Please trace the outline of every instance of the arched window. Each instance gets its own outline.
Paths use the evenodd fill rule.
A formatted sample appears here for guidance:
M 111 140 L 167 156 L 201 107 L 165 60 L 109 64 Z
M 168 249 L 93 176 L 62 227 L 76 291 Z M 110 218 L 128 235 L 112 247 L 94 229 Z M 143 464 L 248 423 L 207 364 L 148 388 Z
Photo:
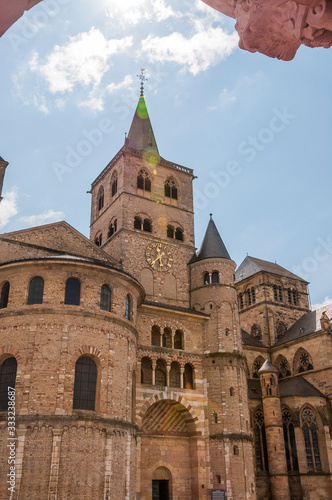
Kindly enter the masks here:
M 221 482 L 221 476 L 217 474 L 216 477 L 217 483 L 220 484 Z
M 234 445 L 233 448 L 233 455 L 238 456 L 239 454 L 239 447 L 236 445 Z
M 230 396 L 235 396 L 235 389 L 232 387 L 230 387 Z
M 155 385 L 162 386 L 166 386 L 166 380 L 167 382 L 166 373 L 166 363 L 163 359 L 158 359 L 157 362 L 155 372 Z
M 218 423 L 218 414 L 217 412 L 213 412 L 212 415 L 213 421 L 214 423 Z
M 177 227 L 175 233 L 175 239 L 181 241 L 183 241 L 183 229 L 179 227 Z
M 80 281 L 76 278 L 69 278 L 66 282 L 64 304 L 71 305 L 79 305 L 80 303 L 80 295 L 81 285 Z
M 176 387 L 180 388 L 181 386 L 181 372 L 179 363 L 174 361 L 174 362 L 171 363 L 170 376 L 170 386 L 172 387 Z
M 210 277 L 209 273 L 205 273 L 204 276 L 204 285 L 209 285 L 210 283 Z
M 117 186 L 118 178 L 117 173 L 115 170 L 112 175 L 111 182 L 111 192 L 112 198 L 117 192 Z
M 294 471 L 299 471 L 297 453 L 295 436 L 294 427 L 291 414 L 288 408 L 284 408 L 282 411 L 282 417 L 285 448 L 287 465 L 287 469 L 289 472 Z
M 247 289 L 248 304 L 249 306 L 255 303 L 256 301 L 256 299 L 255 288 L 253 287 Z
M 95 238 L 95 244 L 98 246 L 102 246 L 102 233 L 99 233 Z
M 73 409 L 95 410 L 96 387 L 97 379 L 97 367 L 94 361 L 89 356 L 82 356 L 76 361 L 75 368 L 74 394 L 73 401 Z
M 252 326 L 251 330 L 251 334 L 253 337 L 261 339 L 261 329 L 259 325 L 255 323 Z
M 183 332 L 180 330 L 176 330 L 174 338 L 174 348 L 177 349 L 183 349 Z
M 151 192 L 151 179 L 148 172 L 144 169 L 142 169 L 138 172 L 137 179 L 137 188 L 149 192 Z
M 9 406 L 8 404 L 9 400 L 9 394 L 10 388 L 14 389 L 16 380 L 17 364 L 15 357 L 11 356 L 3 361 L 0 367 L 0 411 L 7 411 Z
M 164 187 L 164 191 L 165 197 L 176 200 L 178 199 L 178 192 L 177 187 L 175 182 L 172 178 L 168 178 L 165 183 Z
M 5 308 L 7 308 L 9 296 L 10 284 L 8 281 L 4 283 L 1 289 L 0 300 L 0 309 Z
M 309 407 L 305 407 L 301 413 L 302 423 L 302 427 L 304 439 L 308 470 L 311 471 L 318 470 L 322 469 L 321 465 L 319 445 L 318 443 L 317 426 L 315 419 L 314 413 Z
M 289 304 L 298 305 L 298 293 L 296 290 L 292 289 L 289 288 L 287 291 L 288 302 Z
M 107 284 L 103 284 L 101 288 L 100 303 L 100 309 L 106 311 L 111 311 L 111 291 L 110 287 Z
M 132 309 L 131 302 L 131 298 L 129 294 L 127 294 L 126 299 L 125 313 L 125 317 L 127 320 L 131 320 L 132 313 L 131 310 Z
M 103 186 L 100 186 L 98 193 L 98 211 L 99 211 L 103 208 L 104 204 L 104 190 Z
M 296 353 L 294 357 L 294 373 L 300 373 L 314 369 L 313 362 L 310 354 L 303 348 L 299 348 Z
M 193 368 L 188 362 L 185 366 L 184 373 L 184 385 L 185 389 L 193 389 L 194 387 L 193 372 Z
M 240 309 L 243 309 L 244 305 L 244 302 L 243 295 L 241 292 L 239 295 L 239 305 Z
M 35 277 L 30 281 L 28 297 L 28 303 L 29 305 L 36 304 L 42 304 L 43 302 L 44 280 L 42 277 Z
M 159 326 L 155 325 L 153 325 L 151 332 L 151 343 L 153 346 L 157 346 L 160 347 L 161 345 L 161 337 L 160 330 Z
M 256 467 L 257 471 L 269 471 L 268 463 L 268 459 L 266 437 L 264 421 L 264 415 L 262 409 L 257 409 L 254 414 L 254 439 L 255 445 Z
M 275 365 L 278 370 L 278 378 L 280 379 L 291 375 L 289 364 L 287 360 L 284 356 L 280 355 L 279 355 L 276 360 Z
M 172 348 L 172 338 L 171 329 L 166 327 L 164 330 L 162 337 L 162 346 L 168 348 Z
M 145 220 L 144 218 L 143 227 L 143 231 L 150 232 L 152 232 L 152 225 L 151 220 L 150 220 L 146 218 Z
M 218 271 L 214 271 L 212 274 L 212 283 L 219 283 L 219 273 Z
M 167 237 L 170 238 L 174 238 L 174 227 L 172 225 L 168 225 L 167 228 Z
M 137 229 L 142 230 L 142 219 L 140 217 L 136 216 L 134 218 L 134 229 Z
M 262 356 L 258 356 L 254 362 L 253 365 L 253 378 L 259 378 L 258 372 L 262 366 L 264 362 L 264 358 Z
M 281 337 L 286 333 L 287 329 L 284 323 L 280 321 L 277 321 L 276 328 L 276 337 L 277 339 Z
M 151 359 L 147 357 L 143 357 L 141 361 L 141 383 L 144 384 L 152 385 L 152 363 Z
M 117 230 L 117 219 L 113 219 L 110 224 L 108 234 L 108 238 L 110 238 Z

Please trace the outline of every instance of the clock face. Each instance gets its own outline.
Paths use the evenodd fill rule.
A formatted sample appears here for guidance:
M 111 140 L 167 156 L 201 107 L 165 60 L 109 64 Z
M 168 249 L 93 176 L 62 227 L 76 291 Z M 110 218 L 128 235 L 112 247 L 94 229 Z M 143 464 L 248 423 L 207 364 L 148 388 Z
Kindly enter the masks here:
M 172 267 L 173 262 L 173 258 L 171 252 L 167 246 L 159 243 L 151 243 L 146 249 L 146 260 L 149 265 L 154 269 L 158 271 L 166 271 Z

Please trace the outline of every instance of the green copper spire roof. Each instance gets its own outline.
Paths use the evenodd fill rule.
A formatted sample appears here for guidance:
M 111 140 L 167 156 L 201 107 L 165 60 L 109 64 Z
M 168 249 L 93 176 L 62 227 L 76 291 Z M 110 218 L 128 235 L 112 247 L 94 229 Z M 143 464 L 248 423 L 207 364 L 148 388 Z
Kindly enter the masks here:
M 136 110 L 133 119 L 125 145 L 140 151 L 147 150 L 152 150 L 159 155 L 159 152 L 148 113 L 144 97 L 144 82 L 146 79 L 143 73 L 144 69 L 142 69 L 140 75 L 136 75 L 141 79 L 140 96 Z
M 202 260 L 210 258 L 222 258 L 232 260 L 224 244 L 220 235 L 212 218 L 212 214 L 210 214 L 210 218 L 206 232 L 200 249 L 196 255 L 195 253 L 189 263 L 193 263 Z

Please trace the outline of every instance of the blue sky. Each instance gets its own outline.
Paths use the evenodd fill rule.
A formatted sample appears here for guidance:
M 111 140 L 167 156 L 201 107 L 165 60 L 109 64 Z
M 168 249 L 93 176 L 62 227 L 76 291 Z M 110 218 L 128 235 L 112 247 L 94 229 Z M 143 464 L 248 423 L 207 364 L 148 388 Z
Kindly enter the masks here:
M 196 205 L 195 229 L 197 247 L 201 243 L 211 212 L 232 258 L 239 265 L 247 254 L 277 263 L 309 280 L 312 305 L 332 300 L 331 279 L 332 272 L 331 135 L 332 116 L 331 91 L 331 50 L 301 47 L 293 61 L 284 62 L 239 50 L 233 20 L 213 10 L 200 1 L 106 0 L 45 0 L 13 25 L 0 40 L 0 56 L 2 61 L 1 96 L 1 155 L 8 163 L 0 212 L 0 232 L 8 232 L 64 219 L 85 235 L 89 235 L 90 195 L 86 193 L 94 179 L 122 146 L 138 101 L 140 67 L 146 68 L 145 97 L 160 154 L 167 159 L 194 169 L 197 178 L 194 182 Z

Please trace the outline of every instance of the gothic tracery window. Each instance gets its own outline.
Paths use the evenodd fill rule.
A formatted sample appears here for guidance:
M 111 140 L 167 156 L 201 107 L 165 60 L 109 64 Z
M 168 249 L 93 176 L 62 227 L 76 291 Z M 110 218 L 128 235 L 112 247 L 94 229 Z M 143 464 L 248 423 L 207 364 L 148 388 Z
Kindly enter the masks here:
M 258 408 L 254 414 L 254 438 L 255 448 L 256 464 L 256 468 L 258 472 L 267 471 L 269 470 L 268 461 L 267 447 L 264 420 L 264 415 L 262 409 Z
M 169 178 L 165 181 L 164 190 L 165 197 L 176 200 L 178 199 L 178 190 L 175 181 L 171 178 Z
M 315 417 L 313 411 L 309 407 L 305 407 L 302 412 L 301 416 L 302 420 L 302 428 L 304 439 L 308 470 L 311 471 L 318 470 L 322 470 L 321 463 L 320 454 L 317 431 L 317 426 Z
M 285 325 L 282 321 L 278 321 L 276 327 L 276 337 L 277 339 L 281 337 L 286 333 L 287 329 Z
M 147 192 L 151 192 L 151 179 L 149 174 L 146 169 L 142 169 L 138 172 L 137 179 L 137 188 Z
M 288 408 L 284 408 L 282 411 L 282 417 L 284 437 L 285 449 L 286 455 L 287 469 L 290 473 L 290 471 L 297 471 L 299 470 L 296 444 L 294 427 L 292 419 L 292 415 Z
M 294 357 L 294 373 L 301 373 L 306 371 L 313 370 L 314 368 L 312 359 L 309 353 L 303 348 L 299 348 Z
M 277 357 L 276 368 L 277 368 L 279 373 L 278 376 L 279 379 L 282 378 L 286 377 L 291 375 L 289 364 L 287 360 L 284 356 L 281 355 Z
M 259 378 L 258 372 L 262 366 L 264 362 L 264 360 L 262 356 L 261 356 L 257 358 L 256 359 L 253 364 L 253 378 Z

